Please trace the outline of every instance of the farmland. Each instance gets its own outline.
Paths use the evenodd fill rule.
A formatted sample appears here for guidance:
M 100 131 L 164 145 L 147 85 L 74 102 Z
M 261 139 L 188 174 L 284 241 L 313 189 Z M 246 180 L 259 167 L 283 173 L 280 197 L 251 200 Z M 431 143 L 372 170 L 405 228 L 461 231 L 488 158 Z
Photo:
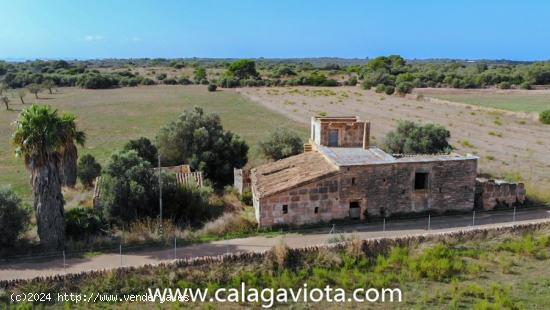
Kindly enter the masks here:
M 531 114 L 508 112 L 504 110 L 490 109 L 460 103 L 444 102 L 435 102 L 426 98 L 410 95 L 403 97 L 386 95 L 351 87 L 333 88 L 287 87 L 285 88 L 243 88 L 239 90 L 245 96 L 304 125 L 308 123 L 311 115 L 358 115 L 363 119 L 371 121 L 371 136 L 374 144 L 382 145 L 385 134 L 394 128 L 399 120 L 406 119 L 423 123 L 432 122 L 438 123 L 448 128 L 451 133 L 451 143 L 458 153 L 471 153 L 480 157 L 478 168 L 479 172 L 515 181 L 522 181 L 526 183 L 529 193 L 546 201 L 550 200 L 548 194 L 550 187 L 550 151 L 548 139 L 550 135 L 550 126 L 540 124 Z
M 417 89 L 416 92 L 423 95 L 439 99 L 491 108 L 501 109 L 510 111 L 531 113 L 535 112 L 539 112 L 550 109 L 550 91 L 546 90 L 506 90 L 484 89 L 469 90 L 461 89 L 433 89 Z
M 105 164 L 111 153 L 131 139 L 142 136 L 154 138 L 160 128 L 187 109 L 197 106 L 203 107 L 206 112 L 215 112 L 220 115 L 225 128 L 235 132 L 245 139 L 251 147 L 249 154 L 251 164 L 261 161 L 256 149 L 256 142 L 276 126 L 286 126 L 295 129 L 306 135 L 305 125 L 293 123 L 283 116 L 273 112 L 244 98 L 232 90 L 223 90 L 212 93 L 207 91 L 205 86 L 144 86 L 138 87 L 103 90 L 87 90 L 76 88 L 61 88 L 52 95 L 44 93 L 39 94 L 39 99 L 35 99 L 33 95 L 27 95 L 25 107 L 11 93 L 12 111 L 0 110 L 0 185 L 11 185 L 16 191 L 28 200 L 30 196 L 29 173 L 25 170 L 23 160 L 14 157 L 14 148 L 9 144 L 13 128 L 12 123 L 16 118 L 20 110 L 34 103 L 47 104 L 60 110 L 73 113 L 77 116 L 78 125 L 86 132 L 88 139 L 85 148 L 80 150 L 80 154 L 89 153 L 97 157 L 101 164 Z

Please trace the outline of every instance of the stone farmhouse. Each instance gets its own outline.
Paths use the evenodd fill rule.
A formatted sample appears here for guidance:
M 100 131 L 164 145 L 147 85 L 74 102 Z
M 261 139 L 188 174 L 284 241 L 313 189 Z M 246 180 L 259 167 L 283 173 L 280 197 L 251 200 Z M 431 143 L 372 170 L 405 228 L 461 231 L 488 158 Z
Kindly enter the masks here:
M 304 153 L 256 167 L 250 171 L 250 184 L 256 216 L 259 227 L 268 227 L 280 225 L 298 225 L 319 222 L 326 222 L 336 219 L 364 219 L 368 217 L 386 217 L 391 215 L 424 212 L 443 213 L 447 211 L 471 211 L 474 207 L 474 200 L 482 195 L 476 188 L 477 165 L 478 157 L 470 155 L 463 156 L 456 154 L 403 156 L 389 154 L 370 144 L 370 123 L 355 117 L 311 117 L 311 141 L 304 146 Z M 516 200 L 517 193 L 525 193 L 522 185 L 514 187 L 514 192 L 507 191 L 507 195 Z M 524 196 L 520 196 L 521 203 Z

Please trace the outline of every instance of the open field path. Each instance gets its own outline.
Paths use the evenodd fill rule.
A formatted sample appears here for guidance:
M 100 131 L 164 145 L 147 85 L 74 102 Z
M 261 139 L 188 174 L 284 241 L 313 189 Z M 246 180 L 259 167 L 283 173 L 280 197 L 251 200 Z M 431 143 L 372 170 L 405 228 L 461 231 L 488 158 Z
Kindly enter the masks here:
M 64 269 L 62 255 L 58 258 L 44 262 L 17 262 L 0 265 L 0 280 L 27 279 L 44 276 L 62 275 L 66 273 L 76 273 L 95 270 L 113 269 L 122 266 L 140 266 L 148 264 L 158 264 L 184 258 L 219 255 L 227 253 L 250 252 L 259 252 L 268 250 L 282 239 L 289 247 L 296 248 L 306 247 L 328 243 L 332 240 L 350 237 L 354 233 L 362 239 L 424 234 L 429 233 L 439 233 L 466 229 L 474 224 L 476 228 L 498 226 L 507 226 L 522 223 L 532 223 L 546 221 L 550 221 L 550 208 L 539 208 L 534 209 L 518 210 L 515 215 L 510 211 L 498 211 L 479 213 L 475 216 L 471 215 L 440 216 L 431 218 L 428 231 L 428 217 L 405 220 L 391 220 L 386 222 L 384 232 L 382 223 L 363 223 L 352 225 L 340 226 L 311 229 L 293 233 L 284 234 L 273 237 L 259 236 L 210 242 L 206 243 L 177 247 L 175 253 L 173 247 L 168 249 L 125 252 L 122 248 L 122 256 L 117 253 L 102 254 L 85 258 L 71 258 L 66 260 Z

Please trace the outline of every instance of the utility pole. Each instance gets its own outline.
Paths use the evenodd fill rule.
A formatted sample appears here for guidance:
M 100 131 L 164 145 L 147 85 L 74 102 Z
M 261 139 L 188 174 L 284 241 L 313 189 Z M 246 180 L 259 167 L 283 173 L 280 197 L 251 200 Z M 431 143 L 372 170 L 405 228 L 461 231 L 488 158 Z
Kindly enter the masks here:
M 160 211 L 159 220 L 159 232 L 162 236 L 163 232 L 163 215 L 162 196 L 162 183 L 161 176 L 162 172 L 161 161 L 161 156 L 159 151 L 158 156 L 158 171 L 159 191 L 159 207 Z

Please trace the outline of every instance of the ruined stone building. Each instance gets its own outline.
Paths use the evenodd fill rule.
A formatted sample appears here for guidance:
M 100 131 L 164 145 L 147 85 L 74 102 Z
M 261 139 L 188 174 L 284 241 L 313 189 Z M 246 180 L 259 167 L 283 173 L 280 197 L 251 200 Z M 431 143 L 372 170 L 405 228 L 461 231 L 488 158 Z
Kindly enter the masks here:
M 310 143 L 305 145 L 305 153 L 259 166 L 250 172 L 251 188 L 256 216 L 260 227 L 267 227 L 279 225 L 296 225 L 347 218 L 359 219 L 429 211 L 435 213 L 442 213 L 450 210 L 469 211 L 473 209 L 476 193 L 477 157 L 454 154 L 442 155 L 393 156 L 370 144 L 370 123 L 360 120 L 356 117 L 312 117 Z

